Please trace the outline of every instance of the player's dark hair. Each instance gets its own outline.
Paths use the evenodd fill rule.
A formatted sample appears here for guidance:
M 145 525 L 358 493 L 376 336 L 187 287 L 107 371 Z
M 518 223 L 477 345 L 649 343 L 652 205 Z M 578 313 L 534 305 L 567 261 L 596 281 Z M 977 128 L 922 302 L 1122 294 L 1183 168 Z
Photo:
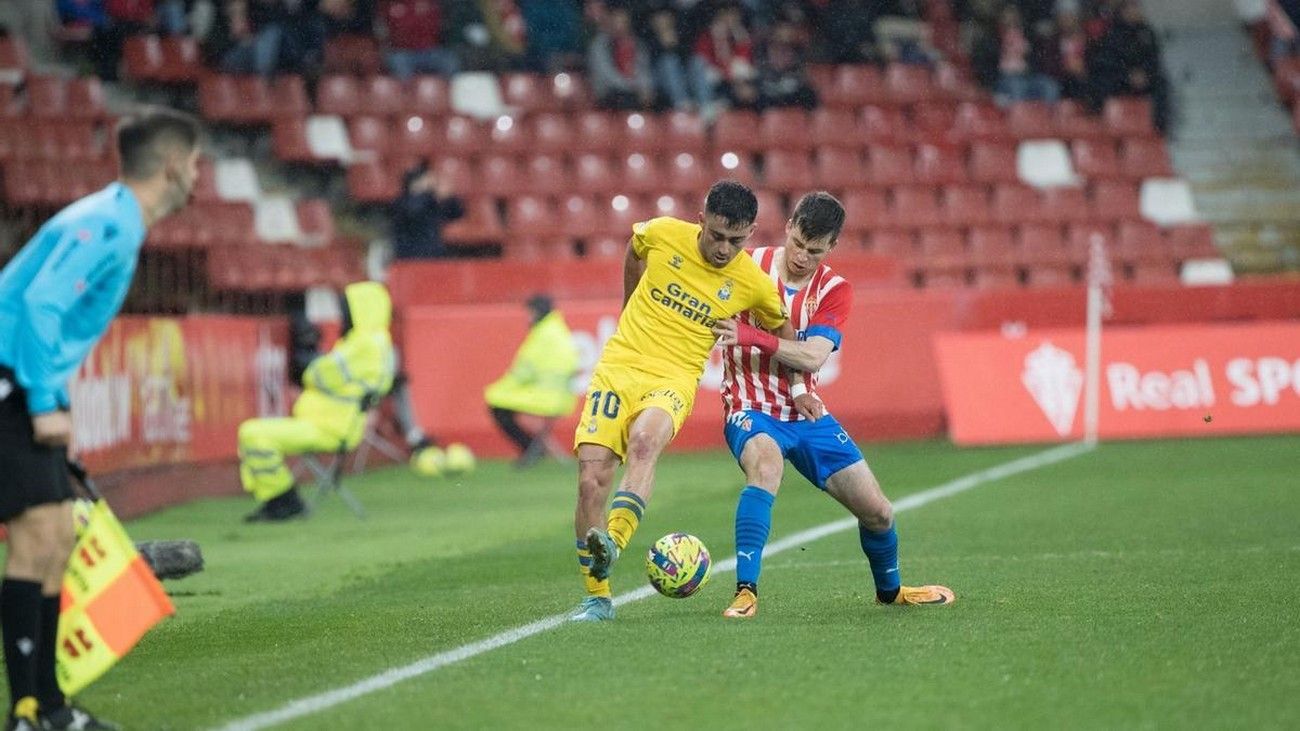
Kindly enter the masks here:
M 715 183 L 708 192 L 705 202 L 705 213 L 720 216 L 733 226 L 752 224 L 756 220 L 758 207 L 756 196 L 748 187 L 734 180 L 722 180 Z
M 832 195 L 823 191 L 817 191 L 805 195 L 799 200 L 791 217 L 794 227 L 810 240 L 818 240 L 829 237 L 832 244 L 836 241 L 845 221 L 845 210 L 840 202 Z
M 190 115 L 165 108 L 151 107 L 123 119 L 117 127 L 117 148 L 123 177 L 130 179 L 147 179 L 158 173 L 164 163 L 166 148 L 177 147 L 188 152 L 198 146 L 200 137 L 200 127 L 198 121 Z

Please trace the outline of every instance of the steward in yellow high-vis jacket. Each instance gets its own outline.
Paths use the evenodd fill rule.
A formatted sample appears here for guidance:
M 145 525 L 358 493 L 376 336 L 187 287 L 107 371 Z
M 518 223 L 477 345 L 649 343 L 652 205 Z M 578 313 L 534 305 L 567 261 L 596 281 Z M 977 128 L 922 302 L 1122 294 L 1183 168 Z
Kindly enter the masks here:
M 576 402 L 570 382 L 578 369 L 578 354 L 570 332 L 560 312 L 553 310 L 553 304 L 549 297 L 537 294 L 528 301 L 532 325 L 508 372 L 486 388 L 485 399 L 498 426 L 520 450 L 519 466 L 530 464 L 543 456 L 546 448 L 545 430 L 533 435 L 522 429 L 517 420 L 518 414 L 527 414 L 548 419 L 565 416 L 572 412 Z
M 341 336 L 330 352 L 314 359 L 303 373 L 303 391 L 293 406 L 292 418 L 252 418 L 241 425 L 238 436 L 241 484 L 260 502 L 258 510 L 246 517 L 247 522 L 288 520 L 305 512 L 305 506 L 295 487 L 293 475 L 283 459 L 287 456 L 310 452 L 332 452 L 343 446 L 353 450 L 363 439 L 366 421 L 365 407 L 391 389 L 397 363 L 390 336 L 391 302 L 385 286 L 376 282 L 360 282 L 345 287 Z

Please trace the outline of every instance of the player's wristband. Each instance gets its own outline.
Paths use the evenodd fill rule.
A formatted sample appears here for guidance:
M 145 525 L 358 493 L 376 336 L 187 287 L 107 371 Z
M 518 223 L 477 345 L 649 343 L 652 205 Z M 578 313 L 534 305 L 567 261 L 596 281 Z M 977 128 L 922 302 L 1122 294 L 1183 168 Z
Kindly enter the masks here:
M 743 346 L 751 346 L 755 347 L 765 354 L 774 355 L 779 347 L 779 339 L 773 334 L 744 323 L 737 323 L 737 344 Z
M 790 391 L 791 398 L 797 398 L 808 393 L 807 385 L 801 381 L 795 381 L 790 384 L 789 392 Z

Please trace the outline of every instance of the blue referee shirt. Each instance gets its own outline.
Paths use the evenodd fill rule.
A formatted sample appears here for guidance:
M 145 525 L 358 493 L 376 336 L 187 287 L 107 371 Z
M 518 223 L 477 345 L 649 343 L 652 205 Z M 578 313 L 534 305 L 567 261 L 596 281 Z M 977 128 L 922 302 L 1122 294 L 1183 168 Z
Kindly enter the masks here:
M 26 390 L 29 412 L 34 415 L 69 407 L 68 382 L 121 307 L 128 290 L 146 233 L 141 206 L 130 189 L 118 181 L 78 201 L 53 216 L 0 273 L 0 364 L 13 370 L 19 385 Z

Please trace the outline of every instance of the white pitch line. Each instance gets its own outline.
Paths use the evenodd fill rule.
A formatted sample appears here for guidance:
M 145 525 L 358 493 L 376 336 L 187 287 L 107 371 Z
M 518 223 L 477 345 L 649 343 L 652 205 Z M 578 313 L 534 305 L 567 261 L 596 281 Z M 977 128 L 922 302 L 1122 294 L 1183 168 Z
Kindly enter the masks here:
M 550 616 L 500 633 L 485 639 L 432 655 L 404 666 L 396 667 L 349 685 L 292 701 L 276 709 L 234 720 L 220 727 L 218 731 L 257 731 L 317 713 L 352 700 L 393 686 L 399 683 L 554 629 L 567 621 L 568 613 Z M 900 498 L 893 504 L 895 513 L 913 509 L 972 489 L 983 484 L 1066 460 L 1092 450 L 1094 446 L 1083 443 L 1070 443 L 973 473 L 932 488 Z M 796 533 L 768 544 L 762 555 L 770 556 L 856 526 L 856 518 L 846 518 Z M 651 587 L 643 586 L 615 597 L 614 604 L 621 605 L 645 599 L 655 593 Z M 735 569 L 735 557 L 715 563 L 715 572 L 729 572 Z

